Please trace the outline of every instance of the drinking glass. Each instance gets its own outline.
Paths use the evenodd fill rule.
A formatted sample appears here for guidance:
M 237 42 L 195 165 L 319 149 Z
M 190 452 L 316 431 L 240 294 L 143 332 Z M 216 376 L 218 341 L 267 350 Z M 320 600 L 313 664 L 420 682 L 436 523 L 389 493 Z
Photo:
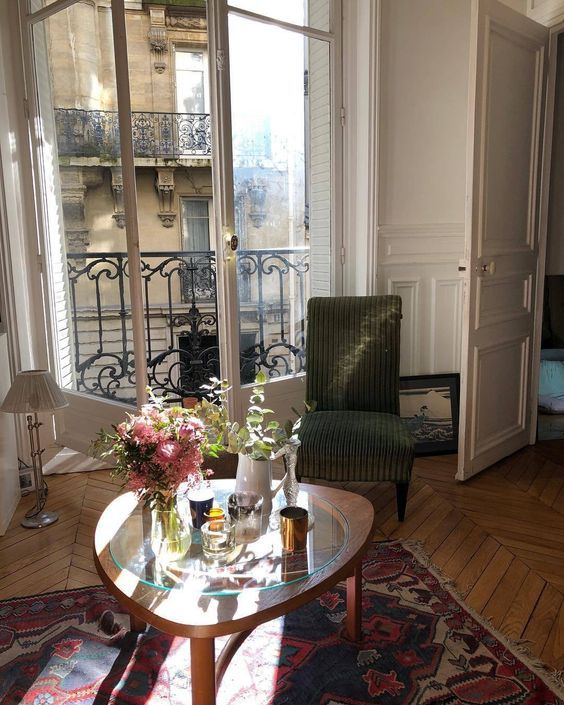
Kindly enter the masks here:
M 237 543 L 246 543 L 257 540 L 261 536 L 263 496 L 257 493 L 249 491 L 243 491 L 231 494 L 228 499 L 228 512 L 231 518 L 236 523 L 236 539 Z

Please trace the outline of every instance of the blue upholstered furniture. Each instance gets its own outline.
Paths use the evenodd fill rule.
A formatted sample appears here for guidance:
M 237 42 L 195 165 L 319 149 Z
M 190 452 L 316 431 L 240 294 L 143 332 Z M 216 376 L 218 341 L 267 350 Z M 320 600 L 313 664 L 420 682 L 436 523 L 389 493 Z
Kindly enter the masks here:
M 316 409 L 302 417 L 299 435 L 301 441 L 297 469 L 302 477 L 332 481 L 391 481 L 396 483 L 398 518 L 403 521 L 414 455 L 414 440 L 399 418 L 399 367 L 401 300 L 398 295 L 367 297 L 322 297 L 310 299 L 308 304 L 306 400 L 316 402 Z

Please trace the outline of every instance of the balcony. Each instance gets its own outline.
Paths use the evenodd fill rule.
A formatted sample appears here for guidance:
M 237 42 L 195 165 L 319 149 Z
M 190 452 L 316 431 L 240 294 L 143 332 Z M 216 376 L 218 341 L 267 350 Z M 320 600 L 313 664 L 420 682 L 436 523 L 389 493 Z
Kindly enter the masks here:
M 198 157 L 209 157 L 211 153 L 210 114 L 140 112 L 132 112 L 132 127 L 134 154 L 135 158 L 176 159 Z M 114 162 L 120 155 L 119 126 L 117 111 L 93 111 L 56 108 L 54 112 L 59 157 L 69 157 L 82 158 L 92 157 Z
M 166 394 L 172 402 L 188 396 L 198 396 L 200 387 L 212 376 L 221 377 L 219 350 L 215 252 L 147 252 L 141 254 L 144 297 L 145 334 L 147 353 L 148 383 L 158 395 Z M 101 253 L 67 253 L 70 304 L 73 338 L 73 366 L 76 391 L 130 403 L 135 403 L 135 375 L 132 340 L 131 307 L 129 300 L 127 253 Z M 305 311 L 309 273 L 309 248 L 285 248 L 274 250 L 240 250 L 237 254 L 237 262 L 240 308 L 240 365 L 242 383 L 251 383 L 260 368 L 272 378 L 302 372 L 305 367 Z

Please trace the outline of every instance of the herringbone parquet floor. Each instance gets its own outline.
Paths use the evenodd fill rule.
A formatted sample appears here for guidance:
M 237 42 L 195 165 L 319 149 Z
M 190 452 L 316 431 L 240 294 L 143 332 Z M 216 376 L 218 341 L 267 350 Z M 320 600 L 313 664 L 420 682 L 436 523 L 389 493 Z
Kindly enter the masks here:
M 524 449 L 463 484 L 454 481 L 456 456 L 417 459 L 405 523 L 399 525 L 395 517 L 395 490 L 390 484 L 346 485 L 347 489 L 364 493 L 373 503 L 377 512 L 379 529 L 375 538 L 407 538 L 420 541 L 432 560 L 466 597 L 466 602 L 491 620 L 503 633 L 526 642 L 531 652 L 555 669 L 564 670 L 564 442 L 551 441 Z M 59 512 L 60 518 L 56 524 L 41 530 L 24 529 L 19 524 L 24 513 L 33 503 L 33 496 L 23 498 L 7 534 L 0 539 L 0 599 L 99 583 L 91 556 L 93 531 L 100 513 L 117 493 L 120 487 L 111 480 L 107 471 L 51 476 L 48 508 Z

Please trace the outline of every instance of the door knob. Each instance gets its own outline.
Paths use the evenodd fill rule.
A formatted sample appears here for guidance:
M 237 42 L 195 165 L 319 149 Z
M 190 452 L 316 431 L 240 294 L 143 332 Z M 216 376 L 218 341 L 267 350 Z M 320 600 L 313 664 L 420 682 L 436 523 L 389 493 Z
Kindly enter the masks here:
M 480 268 L 480 272 L 484 274 L 488 273 L 486 274 L 494 275 L 496 271 L 496 264 L 493 260 L 488 263 L 485 263 L 481 264 Z

